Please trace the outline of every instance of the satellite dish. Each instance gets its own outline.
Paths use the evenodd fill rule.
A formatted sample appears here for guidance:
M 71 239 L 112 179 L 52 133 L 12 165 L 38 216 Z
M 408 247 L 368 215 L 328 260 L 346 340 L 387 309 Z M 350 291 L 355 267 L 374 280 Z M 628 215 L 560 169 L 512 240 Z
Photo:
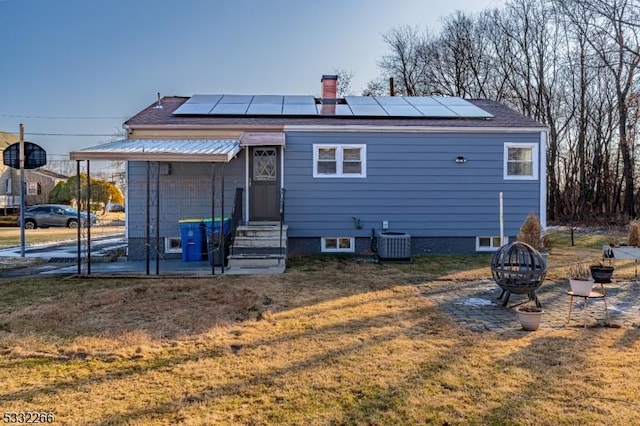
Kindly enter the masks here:
M 46 151 L 38 145 L 30 142 L 24 141 L 24 169 L 34 169 L 46 165 Z M 3 153 L 3 161 L 4 165 L 17 169 L 20 169 L 20 142 L 17 142 L 6 148 Z

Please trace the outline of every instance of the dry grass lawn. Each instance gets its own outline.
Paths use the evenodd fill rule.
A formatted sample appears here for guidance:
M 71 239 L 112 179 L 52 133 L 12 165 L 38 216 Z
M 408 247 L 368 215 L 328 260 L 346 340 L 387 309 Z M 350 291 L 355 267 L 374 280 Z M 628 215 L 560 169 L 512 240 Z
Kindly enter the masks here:
M 286 273 L 279 276 L 251 277 L 228 276 L 202 279 L 104 280 L 91 279 L 1 280 L 0 287 L 0 407 L 4 411 L 52 411 L 58 424 L 174 424 L 361 424 L 512 425 L 601 424 L 624 425 L 640 423 L 640 330 L 636 328 L 573 328 L 532 332 L 475 332 L 458 325 L 420 294 L 417 285 L 434 280 L 451 282 L 490 276 L 487 256 L 429 256 L 417 258 L 412 264 L 377 265 L 346 258 L 303 258 L 294 260 Z M 579 248 L 554 248 L 549 278 L 562 279 L 566 263 L 577 256 L 598 256 L 597 242 L 585 236 Z M 633 265 L 623 265 L 615 273 L 633 275 Z

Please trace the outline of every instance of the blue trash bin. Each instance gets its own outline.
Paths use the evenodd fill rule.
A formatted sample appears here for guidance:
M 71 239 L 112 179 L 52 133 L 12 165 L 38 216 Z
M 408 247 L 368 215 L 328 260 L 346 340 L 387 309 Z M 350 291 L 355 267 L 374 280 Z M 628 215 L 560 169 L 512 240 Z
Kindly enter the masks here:
M 229 251 L 229 240 L 228 236 L 230 231 L 230 218 L 225 218 L 222 221 L 220 217 L 216 217 L 214 221 L 211 218 L 203 219 L 203 223 L 205 228 L 206 238 L 206 245 L 210 264 L 217 266 L 221 266 L 223 261 L 222 248 L 222 239 L 220 234 L 221 224 L 225 235 L 224 248 L 225 258 Z M 225 266 L 227 263 L 225 260 Z
M 182 261 L 185 262 L 199 261 L 206 260 L 207 250 L 206 245 L 206 231 L 202 219 L 184 219 L 179 221 L 181 234 L 182 256 Z

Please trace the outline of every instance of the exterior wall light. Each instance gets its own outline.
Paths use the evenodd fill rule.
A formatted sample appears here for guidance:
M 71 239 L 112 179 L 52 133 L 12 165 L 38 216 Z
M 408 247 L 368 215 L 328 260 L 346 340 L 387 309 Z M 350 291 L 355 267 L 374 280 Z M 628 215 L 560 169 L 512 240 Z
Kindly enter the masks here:
M 462 164 L 467 162 L 467 160 L 462 156 L 458 156 L 457 158 L 456 156 L 455 162 L 459 164 Z

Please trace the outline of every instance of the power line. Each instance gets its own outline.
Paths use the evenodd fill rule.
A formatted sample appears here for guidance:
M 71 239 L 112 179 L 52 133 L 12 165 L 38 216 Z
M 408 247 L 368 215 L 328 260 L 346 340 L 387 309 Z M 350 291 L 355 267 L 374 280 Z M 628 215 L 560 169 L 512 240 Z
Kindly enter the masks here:
M 18 115 L 0 114 L 0 117 L 11 118 L 41 119 L 52 119 L 65 120 L 65 119 L 74 120 L 122 120 L 127 118 L 124 116 L 113 117 L 87 116 L 53 116 L 31 115 Z
M 117 134 L 95 134 L 73 133 L 41 133 L 29 132 L 25 132 L 24 135 L 41 136 L 67 136 L 90 137 L 120 137 L 123 135 Z

